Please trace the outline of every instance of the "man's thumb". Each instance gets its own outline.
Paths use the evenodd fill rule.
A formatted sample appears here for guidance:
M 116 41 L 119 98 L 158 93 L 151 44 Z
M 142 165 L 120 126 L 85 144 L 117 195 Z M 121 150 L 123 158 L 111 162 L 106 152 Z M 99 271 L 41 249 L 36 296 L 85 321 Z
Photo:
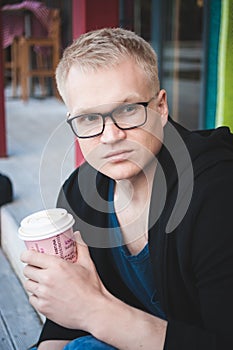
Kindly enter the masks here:
M 74 232 L 74 238 L 76 242 L 77 248 L 77 259 L 78 263 L 82 265 L 87 267 L 87 263 L 89 265 L 91 259 L 90 258 L 89 250 L 87 245 L 86 244 L 83 240 L 79 231 L 75 231 L 77 232 Z

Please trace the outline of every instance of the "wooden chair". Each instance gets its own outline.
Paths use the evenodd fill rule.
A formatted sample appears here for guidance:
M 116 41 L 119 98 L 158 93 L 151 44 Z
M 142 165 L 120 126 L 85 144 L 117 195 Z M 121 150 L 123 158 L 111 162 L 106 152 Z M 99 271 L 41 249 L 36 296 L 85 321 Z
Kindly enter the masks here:
M 57 9 L 50 9 L 50 17 L 49 28 L 47 37 L 25 37 L 23 36 L 18 39 L 18 48 L 19 55 L 18 59 L 19 63 L 19 80 L 21 88 L 21 95 L 23 100 L 27 101 L 29 97 L 29 78 L 38 77 L 41 88 L 42 95 L 46 95 L 45 86 L 45 78 L 52 77 L 53 92 L 56 97 L 59 97 L 55 82 L 55 70 L 60 58 L 60 11 Z
M 4 68 L 5 72 L 9 72 L 10 78 L 11 76 L 12 97 L 16 97 L 17 93 L 17 88 L 19 81 L 19 64 L 18 59 L 19 55 L 18 48 L 18 37 L 14 38 L 13 42 L 9 49 L 11 49 L 7 52 L 8 48 L 3 50 L 4 56 Z M 10 57 L 8 59 L 7 54 L 8 53 L 10 53 Z

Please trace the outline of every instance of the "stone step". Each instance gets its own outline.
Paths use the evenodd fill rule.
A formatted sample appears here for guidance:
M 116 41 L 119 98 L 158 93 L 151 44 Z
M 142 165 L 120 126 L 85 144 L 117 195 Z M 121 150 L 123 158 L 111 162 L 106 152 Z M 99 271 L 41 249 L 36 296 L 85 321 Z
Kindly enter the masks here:
M 25 292 L 21 284 L 3 252 L 0 248 L 0 323 L 0 350 L 26 350 L 37 341 L 42 327 L 42 322 L 38 315 L 28 301 L 28 296 Z

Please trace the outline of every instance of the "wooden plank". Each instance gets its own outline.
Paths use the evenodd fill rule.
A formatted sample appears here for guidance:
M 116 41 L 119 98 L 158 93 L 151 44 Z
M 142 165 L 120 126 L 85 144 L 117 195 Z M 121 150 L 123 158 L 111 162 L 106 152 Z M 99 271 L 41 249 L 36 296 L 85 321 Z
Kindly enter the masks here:
M 8 349 L 21 350 L 25 350 L 37 341 L 39 335 L 42 327 L 41 322 L 37 314 L 28 301 L 28 297 L 19 281 L 15 275 L 10 265 L 0 249 L 0 298 L 1 320 L 4 327 L 1 327 L 0 334 L 5 343 L 7 334 L 8 336 L 8 341 L 13 346 Z M 2 341 L 0 345 L 0 350 L 8 350 L 7 346 L 2 347 L 4 343 Z

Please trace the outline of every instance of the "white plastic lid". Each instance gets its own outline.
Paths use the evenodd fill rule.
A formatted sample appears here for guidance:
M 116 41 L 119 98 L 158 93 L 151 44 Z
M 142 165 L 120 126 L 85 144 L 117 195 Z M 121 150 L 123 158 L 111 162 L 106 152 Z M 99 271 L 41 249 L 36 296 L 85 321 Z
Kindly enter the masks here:
M 59 234 L 69 229 L 73 226 L 74 222 L 73 216 L 64 209 L 58 208 L 49 209 L 37 212 L 30 215 L 24 218 L 21 222 L 19 230 L 19 237 L 24 240 L 28 241 L 39 240 L 49 238 L 57 234 Z

